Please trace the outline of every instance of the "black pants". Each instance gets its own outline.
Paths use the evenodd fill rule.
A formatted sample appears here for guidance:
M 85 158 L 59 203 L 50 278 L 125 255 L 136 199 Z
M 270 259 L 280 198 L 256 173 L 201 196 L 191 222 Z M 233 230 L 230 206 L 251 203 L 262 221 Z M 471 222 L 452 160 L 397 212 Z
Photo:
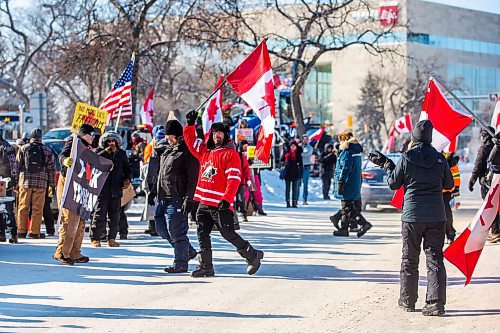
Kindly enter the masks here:
M 120 236 L 127 236 L 128 234 L 128 227 L 129 227 L 126 214 L 125 213 L 124 207 L 122 207 L 120 208 L 119 227 L 119 232 Z
M 121 197 L 99 196 L 93 218 L 91 232 L 89 237 L 93 240 L 100 240 L 102 235 L 106 233 L 106 224 L 109 218 L 109 230 L 107 240 L 115 239 L 118 232 L 118 228 L 120 217 Z
M 51 205 L 52 199 L 53 198 L 48 196 L 48 191 L 46 191 L 45 204 L 44 202 L 43 213 L 43 218 L 47 234 L 52 234 L 52 236 L 55 232 L 54 222 L 55 222 L 54 216 L 52 212 Z
M 453 226 L 453 215 L 452 210 L 450 204 L 450 202 L 452 198 L 452 193 L 450 192 L 444 192 L 443 194 L 443 198 L 445 209 L 447 221 L 446 220 L 445 230 L 445 234 L 448 240 L 454 241 L 456 233 L 456 231 Z
M 197 232 L 200 250 L 203 252 L 210 252 L 212 248 L 210 235 L 214 224 L 220 232 L 222 237 L 233 245 L 239 250 L 243 249 L 249 244 L 242 237 L 235 232 L 234 225 L 234 213 L 230 210 L 219 210 L 215 207 L 200 204 L 196 216 L 198 225 Z
M 333 170 L 324 170 L 324 171 L 321 177 L 322 181 L 322 186 L 323 196 L 325 197 L 329 196 L 330 189 L 332 181 L 333 174 Z
M 238 190 L 236 200 L 237 206 L 240 212 L 241 213 L 245 216 L 247 216 L 246 202 L 245 197 L 245 186 L 244 184 L 240 184 Z
M 359 225 L 359 226 L 363 226 L 367 223 L 366 219 L 361 215 L 361 209 L 362 205 L 361 200 L 341 200 L 341 209 L 342 213 L 341 222 L 341 230 L 347 230 L 349 227 L 354 228 Z
M 17 237 L 17 226 L 14 211 L 14 201 L 3 204 L 5 205 L 5 207 L 6 213 L 0 213 L 0 232 L 5 233 L 7 226 L 10 228 L 11 233 L 11 237 Z M 6 195 L 10 197 L 14 196 L 14 194 L 12 190 L 7 190 Z
M 292 201 L 295 205 L 297 203 L 299 194 L 299 189 L 300 181 L 298 180 L 292 180 L 294 181 L 289 180 L 285 180 L 285 194 L 286 202 L 289 203 L 290 201 L 290 189 L 292 193 Z
M 441 222 L 402 222 L 402 239 L 403 243 L 402 252 L 402 259 L 400 275 L 400 296 L 401 300 L 408 304 L 415 304 L 418 297 L 419 265 L 420 247 L 423 239 L 423 246 L 426 257 L 427 277 L 427 287 L 426 302 L 439 300 L 438 301 L 446 302 L 446 272 L 443 260 L 443 251 L 445 231 L 445 221 Z

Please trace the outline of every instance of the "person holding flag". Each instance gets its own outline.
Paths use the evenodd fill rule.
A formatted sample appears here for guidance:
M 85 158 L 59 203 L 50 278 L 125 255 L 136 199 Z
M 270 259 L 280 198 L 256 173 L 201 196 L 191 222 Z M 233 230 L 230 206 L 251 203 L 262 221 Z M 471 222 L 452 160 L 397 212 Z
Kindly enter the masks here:
M 404 153 L 396 165 L 388 158 L 378 151 L 368 154 L 368 159 L 375 164 L 386 170 L 388 174 L 388 183 L 391 189 L 395 190 L 404 187 L 404 203 L 402 217 L 402 238 L 403 242 L 400 278 L 400 297 L 397 304 L 406 311 L 411 312 L 415 311 L 415 304 L 418 298 L 419 264 L 420 247 L 423 240 L 424 251 L 426 255 L 428 287 L 427 285 L 426 303 L 422 310 L 422 314 L 426 316 L 441 316 L 445 314 L 446 292 L 446 272 L 443 260 L 443 251 L 445 232 L 446 214 L 441 190 L 451 190 L 454 186 L 454 181 L 445 157 L 431 146 L 433 138 L 433 125 L 430 120 L 422 120 L 416 124 L 411 134 L 412 142 L 411 149 Z
M 212 123 L 208 143 L 197 138 L 195 124 L 199 114 L 194 109 L 186 115 L 187 124 L 184 128 L 184 139 L 190 151 L 200 161 L 200 169 L 194 199 L 200 203 L 197 213 L 197 219 L 198 227 L 197 231 L 200 249 L 200 265 L 190 276 L 195 277 L 206 277 L 215 275 L 212 260 L 212 248 L 210 234 L 214 225 L 220 232 L 222 237 L 235 246 L 238 252 L 247 262 L 247 274 L 252 275 L 259 271 L 264 252 L 257 250 L 234 231 L 234 199 L 241 181 L 242 175 L 239 156 L 230 139 L 230 131 L 228 126 L 222 123 Z

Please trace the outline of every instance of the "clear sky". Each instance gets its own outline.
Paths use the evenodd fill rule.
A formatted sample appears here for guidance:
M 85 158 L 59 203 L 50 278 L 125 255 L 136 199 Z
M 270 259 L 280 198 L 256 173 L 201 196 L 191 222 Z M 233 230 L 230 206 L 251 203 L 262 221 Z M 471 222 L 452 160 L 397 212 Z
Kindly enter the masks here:
M 445 4 L 460 7 L 476 10 L 478 10 L 500 14 L 500 0 L 423 0 L 425 1 Z M 11 7 L 29 7 L 33 2 L 33 0 L 11 0 Z

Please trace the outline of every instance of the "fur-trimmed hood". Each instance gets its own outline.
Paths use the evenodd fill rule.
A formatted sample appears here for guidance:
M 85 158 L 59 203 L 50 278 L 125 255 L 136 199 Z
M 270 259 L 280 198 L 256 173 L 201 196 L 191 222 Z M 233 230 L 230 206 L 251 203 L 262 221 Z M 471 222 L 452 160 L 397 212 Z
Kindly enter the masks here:
M 353 137 L 348 140 L 340 143 L 339 149 L 342 150 L 349 150 L 347 149 L 352 148 L 355 146 L 359 146 L 360 149 L 361 147 L 361 149 L 360 153 L 362 151 L 362 147 L 361 146 L 355 137 Z
M 121 148 L 122 144 L 122 139 L 120 135 L 117 132 L 113 131 L 109 131 L 107 132 L 106 132 L 100 137 L 99 142 L 99 147 L 103 149 L 104 149 L 108 146 L 107 141 L 111 139 L 112 139 L 116 140 L 118 148 Z

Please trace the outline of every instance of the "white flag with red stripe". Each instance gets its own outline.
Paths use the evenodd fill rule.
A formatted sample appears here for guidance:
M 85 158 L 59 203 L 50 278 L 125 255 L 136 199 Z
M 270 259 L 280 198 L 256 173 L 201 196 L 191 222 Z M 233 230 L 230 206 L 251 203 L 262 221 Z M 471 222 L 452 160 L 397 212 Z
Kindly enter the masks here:
M 227 76 L 227 81 L 238 94 L 244 99 L 257 115 L 261 121 L 257 144 L 255 152 L 255 156 L 265 163 L 268 163 L 271 151 L 276 116 L 275 111 L 275 101 L 273 75 L 269 54 L 265 40 L 263 40 L 237 68 Z
M 432 146 L 439 152 L 443 150 L 460 132 L 472 122 L 472 117 L 463 113 L 458 110 L 454 109 L 446 99 L 434 80 L 430 79 L 429 82 L 423 104 L 422 110 L 420 116 L 420 120 L 428 119 L 432 122 L 433 126 Z
M 149 92 L 143 105 L 140 111 L 141 120 L 143 125 L 145 125 L 148 129 L 150 133 L 152 132 L 153 124 L 153 98 L 154 88 L 152 88 Z
M 383 147 L 381 152 L 384 154 L 387 154 L 394 150 L 395 146 L 395 136 L 396 132 L 394 128 L 394 126 L 387 138 L 387 140 Z
M 476 214 L 473 221 L 460 235 L 444 252 L 444 257 L 459 269 L 466 277 L 465 286 L 471 281 L 472 275 L 485 244 L 488 235 L 488 231 L 498 213 L 499 200 L 500 194 L 500 174 L 494 174 L 490 189 L 485 199 L 481 208 Z
M 321 138 L 324 133 L 326 128 L 325 127 L 321 127 L 321 128 L 312 133 L 309 137 L 309 141 L 311 142 L 313 141 L 317 141 L 321 140 Z
M 221 75 L 216 85 L 215 89 L 217 91 L 210 99 L 207 103 L 207 105 L 202 115 L 202 125 L 203 131 L 205 138 L 205 142 L 207 142 L 209 137 L 211 127 L 213 123 L 219 122 L 223 122 L 222 105 L 222 90 L 221 85 L 223 81 L 223 75 Z
M 491 121 L 491 125 L 495 130 L 495 132 L 498 132 L 500 129 L 500 99 L 498 100 L 497 100 L 494 111 Z

